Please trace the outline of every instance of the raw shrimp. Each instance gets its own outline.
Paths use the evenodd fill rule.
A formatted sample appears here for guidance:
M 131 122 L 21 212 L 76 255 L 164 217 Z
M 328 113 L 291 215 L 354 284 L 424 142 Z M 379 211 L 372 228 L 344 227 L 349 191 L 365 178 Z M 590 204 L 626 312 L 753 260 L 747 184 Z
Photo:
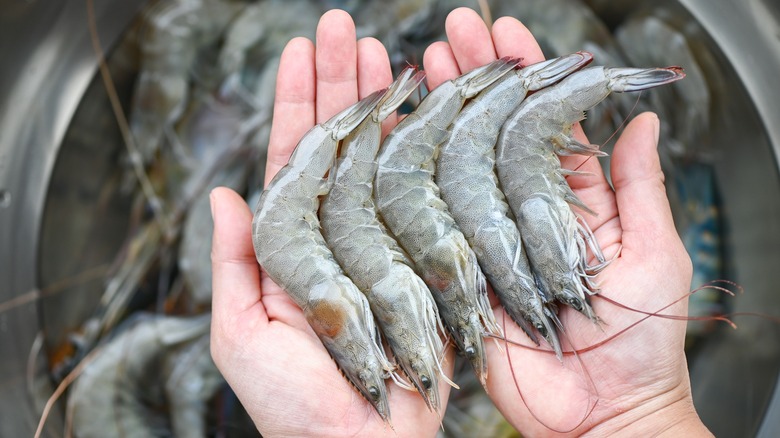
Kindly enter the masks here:
M 326 9 L 317 2 L 309 0 L 296 1 L 282 0 L 265 0 L 250 3 L 239 13 L 224 32 L 223 41 L 216 61 L 224 82 L 220 87 L 220 95 L 238 91 L 241 95 L 246 94 L 245 89 L 256 89 L 257 82 L 267 62 L 281 55 L 281 51 L 289 40 L 299 36 L 314 39 L 317 22 Z M 254 96 L 248 94 L 247 99 L 253 102 Z
M 141 63 L 139 76 L 135 85 L 130 121 L 131 130 L 140 150 L 141 157 L 135 158 L 147 163 L 153 159 L 165 132 L 181 115 L 186 105 L 189 88 L 189 75 L 199 49 L 213 43 L 232 18 L 244 5 L 238 2 L 222 0 L 165 0 L 156 4 L 145 13 L 143 30 L 140 36 Z
M 375 93 L 343 111 L 324 123 L 313 127 L 299 142 L 287 165 L 276 175 L 263 193 L 257 205 L 253 222 L 253 243 L 258 261 L 270 278 L 285 289 L 303 311 L 308 321 L 345 376 L 372 405 L 385 421 L 389 421 L 390 415 L 384 378 L 393 369 L 378 342 L 377 331 L 367 300 L 351 280 L 345 276 L 322 238 L 317 212 L 320 196 L 327 193 L 328 183 L 324 178 L 334 165 L 339 141 L 351 133 L 376 107 L 385 91 Z
M 653 94 L 649 99 L 653 109 L 666 122 L 668 134 L 663 137 L 670 139 L 660 143 L 665 146 L 663 164 L 667 172 L 674 171 L 669 160 L 683 158 L 689 160 L 700 159 L 706 156 L 709 142 L 703 141 L 710 130 L 710 110 L 712 106 L 712 98 L 708 82 L 716 77 L 717 73 L 711 76 L 709 70 L 707 74 L 697 59 L 700 55 L 694 51 L 684 33 L 673 26 L 669 21 L 657 16 L 651 15 L 636 17 L 623 23 L 616 31 L 616 39 L 626 50 L 626 55 L 633 65 L 640 67 L 666 63 L 685 66 L 686 80 Z
M 191 318 L 163 317 L 141 314 L 127 322 L 130 326 L 101 347 L 94 360 L 87 365 L 70 390 L 68 406 L 74 432 L 78 437 L 96 437 L 111 436 L 140 437 L 165 435 L 159 429 L 168 429 L 166 423 L 170 422 L 175 436 L 207 436 L 204 413 L 206 403 L 224 382 L 208 354 L 208 340 L 211 315 L 207 314 Z M 170 419 L 159 418 L 154 413 L 160 411 L 158 404 L 165 399 L 171 400 Z M 190 382 L 182 381 L 179 375 L 186 375 Z M 195 360 L 181 360 L 194 354 Z
M 436 165 L 436 182 L 440 189 L 442 197 L 475 253 L 482 269 L 510 317 L 538 344 L 537 339 L 530 326 L 534 326 L 561 358 L 561 349 L 553 323 L 556 314 L 545 304 L 552 299 L 539 295 L 515 222 L 508 217 L 509 208 L 501 191 L 494 171 L 495 159 L 494 147 L 502 125 L 514 108 L 525 98 L 526 92 L 546 87 L 592 61 L 592 54 L 579 52 L 566 57 L 547 61 L 530 66 L 506 76 L 479 95 L 463 109 L 450 128 L 450 136 L 442 145 Z
M 437 303 L 444 322 L 459 348 L 465 353 L 483 385 L 487 378 L 487 366 L 482 336 L 486 331 L 497 335 L 501 333 L 488 301 L 485 280 L 473 252 L 447 210 L 447 206 L 439 197 L 439 190 L 433 180 L 434 161 L 440 144 L 446 139 L 448 127 L 461 109 L 466 99 L 471 98 L 517 66 L 518 59 L 503 58 L 441 85 L 427 95 L 414 112 L 401 121 L 383 142 L 377 161 L 378 166 L 375 184 L 375 201 L 385 223 L 415 263 L 416 270 L 428 286 Z
M 590 211 L 576 196 L 566 182 L 564 176 L 578 173 L 561 169 L 558 155 L 582 154 L 591 155 L 603 155 L 596 146 L 582 144 L 570 137 L 572 124 L 584 118 L 584 111 L 596 105 L 612 92 L 638 91 L 682 79 L 685 75 L 679 67 L 648 69 L 594 67 L 573 74 L 558 84 L 532 95 L 512 114 L 503 127 L 497 143 L 497 173 L 505 195 L 518 223 L 532 269 L 542 292 L 566 303 L 596 322 L 597 318 L 588 302 L 587 295 L 597 292 L 592 277 L 607 264 L 591 232 L 582 218 L 571 210 L 569 204 Z M 587 260 L 587 248 L 592 250 L 599 263 L 590 266 Z
M 376 165 L 375 158 L 381 142 L 381 121 L 393 113 L 396 109 L 424 78 L 424 74 L 408 67 L 388 91 L 386 99 L 343 143 L 333 186 L 322 202 L 319 212 L 323 236 L 343 269 L 365 294 L 399 365 L 423 397 L 431 410 L 438 410 L 441 405 L 438 388 L 438 374 L 444 375 L 440 363 L 443 347 L 436 328 L 442 325 L 435 304 L 426 285 L 412 270 L 410 261 L 379 220 L 372 197 Z

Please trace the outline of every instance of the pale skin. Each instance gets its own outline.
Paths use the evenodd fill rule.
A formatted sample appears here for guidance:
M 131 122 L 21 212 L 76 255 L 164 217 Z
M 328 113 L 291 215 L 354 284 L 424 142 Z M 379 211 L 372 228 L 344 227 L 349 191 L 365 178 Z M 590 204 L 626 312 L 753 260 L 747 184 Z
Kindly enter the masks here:
M 215 362 L 264 436 L 434 436 L 441 425 L 437 415 L 428 411 L 419 395 L 388 384 L 392 430 L 345 380 L 305 320 L 301 310 L 258 268 L 251 241 L 252 212 L 240 195 L 221 187 L 210 195 L 214 219 L 212 352 Z M 694 410 L 683 347 L 685 323 L 652 317 L 612 341 L 576 358 L 568 355 L 563 365 L 552 354 L 503 345 L 501 352 L 492 341 L 488 343 L 488 394 L 510 423 L 525 436 L 556 435 L 634 436 L 657 435 L 710 435 Z M 675 230 L 665 192 L 657 151 L 658 118 L 647 112 L 633 118 L 617 141 L 612 160 L 613 189 L 606 181 L 597 160 L 574 156 L 563 160 L 563 166 L 594 173 L 568 179 L 576 194 L 599 215 L 585 217 L 608 258 L 622 246 L 620 254 L 600 276 L 601 294 L 633 307 L 654 312 L 685 294 L 691 279 L 691 262 Z M 311 127 L 393 80 L 386 51 L 378 41 L 369 38 L 357 41 L 351 17 L 342 11 L 329 11 L 319 22 L 316 44 L 300 37 L 287 44 L 280 64 L 265 183 L 285 164 L 300 137 Z M 425 53 L 424 64 L 429 88 L 502 56 L 522 57 L 527 64 L 543 60 L 542 53 L 529 31 L 515 18 L 498 19 L 489 31 L 479 16 L 468 8 L 452 11 L 446 22 L 448 41 L 432 44 Z M 560 313 L 571 344 L 582 349 L 601 340 L 643 317 L 594 297 L 593 308 L 604 322 L 600 328 L 576 312 L 565 309 Z M 506 321 L 506 336 L 527 345 L 532 344 L 497 304 L 494 308 L 498 322 Z M 687 315 L 687 300 L 663 310 L 664 314 Z M 513 384 L 507 353 L 511 356 L 522 398 Z M 451 376 L 454 353 L 448 352 L 445 371 Z M 443 411 L 451 388 L 442 382 Z M 389 130 L 397 120 L 387 120 L 384 129 Z

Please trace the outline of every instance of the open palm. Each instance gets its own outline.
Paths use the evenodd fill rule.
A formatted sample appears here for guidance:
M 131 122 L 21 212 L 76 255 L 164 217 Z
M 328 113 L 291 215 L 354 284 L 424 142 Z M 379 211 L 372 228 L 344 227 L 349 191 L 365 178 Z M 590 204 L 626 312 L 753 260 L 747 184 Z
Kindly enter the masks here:
M 595 433 L 613 432 L 661 408 L 678 413 L 677 422 L 696 416 L 690 403 L 690 391 L 683 348 L 685 324 L 675 320 L 651 318 L 640 326 L 589 352 L 567 357 L 562 365 L 551 351 L 542 352 L 505 344 L 505 353 L 489 342 L 489 395 L 508 420 L 525 434 L 533 436 L 561 432 L 579 435 L 591 430 Z M 675 231 L 666 195 L 656 148 L 659 122 L 654 114 L 642 114 L 630 123 L 617 143 L 612 161 L 613 189 L 606 180 L 597 159 L 581 157 L 563 158 L 562 167 L 589 172 L 594 175 L 570 177 L 569 183 L 581 200 L 599 215 L 584 215 L 607 257 L 620 254 L 599 277 L 601 294 L 636 309 L 656 311 L 685 295 L 691 276 L 691 261 Z M 521 57 L 528 64 L 544 60 L 541 51 L 529 31 L 515 19 L 500 18 L 489 31 L 474 12 L 462 8 L 453 12 L 447 22 L 448 43 L 435 43 L 426 52 L 426 70 L 432 86 L 503 56 Z M 641 319 L 644 315 L 617 307 L 595 297 L 592 306 L 603 322 L 599 327 L 572 309 L 563 309 L 560 316 L 565 328 L 562 337 L 573 347 L 579 349 L 594 345 Z M 506 321 L 506 338 L 531 346 L 530 341 L 497 304 L 494 308 L 498 321 Z M 687 315 L 687 299 L 664 310 L 664 314 Z M 587 141 L 580 130 L 579 141 Z

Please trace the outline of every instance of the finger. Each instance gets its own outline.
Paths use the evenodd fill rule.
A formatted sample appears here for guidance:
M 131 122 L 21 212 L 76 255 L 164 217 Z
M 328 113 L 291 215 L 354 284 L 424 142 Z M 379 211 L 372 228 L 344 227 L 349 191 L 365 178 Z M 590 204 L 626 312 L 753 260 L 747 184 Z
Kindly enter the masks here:
M 270 136 L 265 177 L 266 185 L 288 161 L 291 154 L 300 139 L 315 123 L 315 80 L 314 45 L 306 38 L 295 38 L 288 43 L 281 56 L 278 73 L 274 106 L 273 121 Z
M 322 123 L 354 103 L 358 100 L 357 77 L 357 46 L 355 25 L 349 14 L 340 10 L 330 10 L 322 16 L 318 25 L 316 35 L 316 123 Z
M 664 179 L 657 150 L 659 127 L 659 120 L 654 113 L 643 113 L 636 117 L 627 127 L 615 145 L 612 162 L 612 175 L 623 234 L 624 256 L 633 251 L 648 256 L 655 254 L 666 254 L 681 246 L 674 224 L 664 184 Z
M 426 80 L 428 89 L 433 90 L 445 81 L 450 80 L 460 75 L 460 70 L 457 62 L 449 44 L 445 42 L 434 42 L 425 50 L 423 60 L 424 68 L 427 73 Z
M 216 188 L 211 193 L 210 198 L 214 223 L 213 240 L 211 257 L 213 278 L 212 307 L 213 317 L 216 322 L 225 321 L 259 303 L 261 298 L 259 268 L 256 260 L 251 238 L 252 214 L 244 200 L 235 192 L 226 188 Z M 262 322 L 267 322 L 267 315 L 261 311 Z
M 482 19 L 473 9 L 462 7 L 451 12 L 447 17 L 445 24 L 445 28 L 449 43 L 461 72 L 465 73 L 490 62 L 497 58 L 490 32 Z
M 510 17 L 501 17 L 493 24 L 492 31 L 492 38 L 496 53 L 498 57 L 502 57 L 509 56 L 523 58 L 522 65 L 528 65 L 542 61 L 545 59 L 542 51 L 532 34 L 521 22 L 514 18 Z
M 358 95 L 361 99 L 367 96 L 373 92 L 388 86 L 393 80 L 391 68 L 387 52 L 383 44 L 378 40 L 374 38 L 363 38 L 357 42 L 357 73 Z
M 358 97 L 361 99 L 367 96 L 373 92 L 388 86 L 393 80 L 389 57 L 383 44 L 378 40 L 374 38 L 363 38 L 357 42 L 357 65 Z M 383 133 L 386 134 L 397 122 L 395 115 L 390 115 L 383 123 Z

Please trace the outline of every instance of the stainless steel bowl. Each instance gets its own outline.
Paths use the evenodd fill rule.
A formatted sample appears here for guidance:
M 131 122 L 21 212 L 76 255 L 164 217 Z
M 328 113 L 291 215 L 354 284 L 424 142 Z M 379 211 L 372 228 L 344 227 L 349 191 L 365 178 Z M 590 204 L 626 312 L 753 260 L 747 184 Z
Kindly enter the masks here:
M 102 114 L 82 109 L 85 115 L 76 114 L 96 77 L 97 66 L 87 27 L 86 7 L 83 0 L 0 1 L 0 54 L 4 55 L 0 76 L 0 279 L 0 379 L 0 436 L 29 436 L 34 431 L 42 409 L 42 396 L 53 392 L 47 380 L 29 378 L 45 368 L 44 356 L 56 354 L 51 348 L 88 310 L 94 294 L 88 287 L 66 293 L 54 281 L 77 267 L 70 258 L 78 251 L 60 243 L 67 240 L 45 234 L 57 224 L 71 223 L 75 239 L 86 236 L 80 221 L 67 215 L 76 210 L 69 202 L 93 205 L 94 187 L 101 185 L 100 155 L 80 156 L 72 153 L 65 164 L 63 142 L 74 123 L 83 123 Z M 780 265 L 780 178 L 778 174 L 780 146 L 780 90 L 775 81 L 780 68 L 780 4 L 772 0 L 679 0 L 674 6 L 705 34 L 717 57 L 729 86 L 728 119 L 715 128 L 718 140 L 717 176 L 724 202 L 724 213 L 728 226 L 729 276 L 745 287 L 745 294 L 734 300 L 736 311 L 761 312 L 780 316 L 780 296 L 776 292 L 774 273 Z M 776 384 L 780 362 L 780 326 L 760 318 L 740 317 L 738 331 L 722 330 L 704 345 L 690 363 L 696 407 L 706 424 L 719 436 L 780 436 L 780 390 Z M 128 0 L 117 2 L 95 2 L 99 38 L 108 49 L 121 36 L 144 1 Z M 589 1 L 608 21 L 624 17 L 643 2 Z M 58 436 L 61 430 L 62 412 L 56 411 L 49 420 L 51 435 Z M 91 237 L 105 242 L 104 248 L 115 248 L 118 240 L 107 233 Z M 118 141 L 116 131 L 98 123 L 107 139 Z M 80 173 L 93 176 L 92 182 L 76 181 Z M 74 183 L 64 189 L 58 182 L 70 179 Z M 84 216 L 95 218 L 95 208 L 84 211 Z M 106 222 L 122 220 L 108 213 Z M 103 153 L 109 154 L 116 145 L 107 145 Z M 92 164 L 88 172 L 82 171 L 85 161 Z

